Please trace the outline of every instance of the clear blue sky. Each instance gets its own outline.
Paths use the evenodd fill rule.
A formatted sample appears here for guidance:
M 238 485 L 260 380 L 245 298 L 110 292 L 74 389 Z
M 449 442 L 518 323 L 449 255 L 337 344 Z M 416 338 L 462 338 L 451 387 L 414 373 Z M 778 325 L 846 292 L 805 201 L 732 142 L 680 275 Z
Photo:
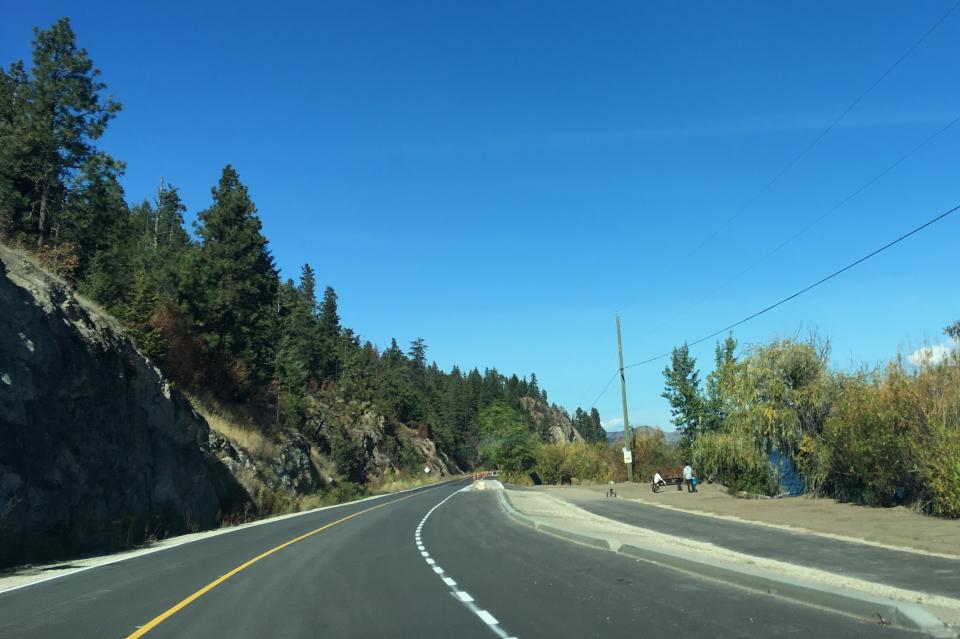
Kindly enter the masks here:
M 591 403 L 616 367 L 614 313 L 622 312 L 628 364 L 710 332 L 776 300 L 960 202 L 958 124 L 804 235 L 716 294 L 717 288 L 960 113 L 960 10 L 951 16 L 798 164 L 706 245 L 690 254 L 871 84 L 950 8 L 954 1 L 753 3 L 436 2 L 248 3 L 5 2 L 0 23 L 0 64 L 28 56 L 32 29 L 66 14 L 123 108 L 101 145 L 129 166 L 123 182 L 130 202 L 152 195 L 161 176 L 179 187 L 192 214 L 209 204 L 209 191 L 224 164 L 235 164 L 257 203 L 277 262 L 288 277 L 308 261 L 340 295 L 343 321 L 377 344 L 423 336 L 440 366 L 494 366 L 506 373 L 536 371 L 551 398 L 569 409 Z M 872 365 L 924 342 L 942 342 L 941 328 L 959 317 L 960 215 L 736 331 L 742 344 L 817 328 L 832 339 L 836 366 Z M 631 422 L 668 425 L 660 362 L 628 371 Z M 619 417 L 619 390 L 613 385 L 597 404 L 605 421 Z M 707 373 L 713 345 L 694 349 Z

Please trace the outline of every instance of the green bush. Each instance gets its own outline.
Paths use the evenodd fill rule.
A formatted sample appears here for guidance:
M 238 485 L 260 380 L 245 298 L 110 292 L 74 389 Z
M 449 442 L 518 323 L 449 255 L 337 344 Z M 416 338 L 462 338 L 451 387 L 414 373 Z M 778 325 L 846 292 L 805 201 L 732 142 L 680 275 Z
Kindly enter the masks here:
M 606 482 L 616 479 L 616 463 L 607 452 L 610 447 L 605 444 L 591 444 L 582 442 L 559 444 L 543 444 L 536 449 L 536 462 L 534 468 L 544 483 L 553 484 L 571 483 L 575 479 L 581 481 Z
M 812 492 L 842 500 L 876 506 L 914 505 L 921 511 L 945 517 L 960 517 L 960 400 L 960 367 L 955 357 L 946 362 L 909 372 L 900 361 L 892 363 L 882 371 L 837 377 L 838 392 L 831 415 L 819 437 L 806 439 L 798 452 L 798 462 Z
M 765 456 L 759 452 L 752 437 L 734 432 L 712 432 L 703 434 L 694 441 L 692 449 L 692 464 L 699 476 L 708 480 L 721 482 L 732 492 L 744 491 L 756 494 L 775 495 L 778 488 L 776 472 Z
M 921 448 L 919 456 L 921 463 L 921 471 L 927 490 L 925 495 L 924 510 L 934 515 L 952 518 L 960 518 L 960 429 L 955 422 L 952 426 L 944 423 L 939 423 L 931 426 L 930 431 L 931 436 L 928 445 Z
M 502 402 L 495 402 L 478 414 L 478 423 L 481 439 L 479 447 L 482 461 L 508 472 L 517 473 L 525 473 L 535 466 L 536 438 L 527 428 L 522 416 L 513 408 Z

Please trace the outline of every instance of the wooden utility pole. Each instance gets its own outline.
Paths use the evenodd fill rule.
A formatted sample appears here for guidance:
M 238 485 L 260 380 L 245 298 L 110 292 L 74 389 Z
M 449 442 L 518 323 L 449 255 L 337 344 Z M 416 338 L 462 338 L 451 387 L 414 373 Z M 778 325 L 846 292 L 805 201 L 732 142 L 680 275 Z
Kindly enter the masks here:
M 620 380 L 623 411 L 624 433 L 624 441 L 625 461 L 627 458 L 626 451 L 630 451 L 632 456 L 632 430 L 629 424 L 624 368 L 622 349 L 621 329 L 619 312 L 616 316 L 616 321 L 618 352 Z M 633 482 L 633 466 L 631 457 L 631 461 L 626 461 L 627 475 L 628 482 Z

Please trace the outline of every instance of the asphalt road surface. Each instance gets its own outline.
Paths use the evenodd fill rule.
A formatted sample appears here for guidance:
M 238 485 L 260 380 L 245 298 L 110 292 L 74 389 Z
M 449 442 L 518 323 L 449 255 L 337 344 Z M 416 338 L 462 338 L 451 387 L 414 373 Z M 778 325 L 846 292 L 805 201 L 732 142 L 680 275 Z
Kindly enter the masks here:
M 802 533 L 680 512 L 627 500 L 598 497 L 594 499 L 571 499 L 572 503 L 598 515 L 636 526 L 707 542 L 747 554 L 771 558 L 857 578 L 912 590 L 960 599 L 960 560 L 900 551 Z
M 490 492 L 460 492 L 467 482 L 456 482 L 242 529 L 10 591 L 0 593 L 0 637 L 87 638 L 160 638 L 453 637 L 703 637 L 829 636 L 834 637 L 916 637 L 912 634 L 738 589 L 547 536 L 506 519 Z

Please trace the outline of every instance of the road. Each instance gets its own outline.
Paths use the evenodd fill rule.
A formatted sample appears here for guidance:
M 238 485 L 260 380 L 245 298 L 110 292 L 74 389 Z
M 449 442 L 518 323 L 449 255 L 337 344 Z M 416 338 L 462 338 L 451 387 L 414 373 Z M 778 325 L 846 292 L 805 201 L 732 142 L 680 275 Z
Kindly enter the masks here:
M 460 491 L 465 481 L 329 509 L 211 537 L 0 594 L 0 637 L 95 638 L 410 637 L 761 637 L 778 636 L 911 637 L 915 635 L 738 589 L 547 536 L 506 519 L 491 492 Z
M 708 517 L 647 505 L 632 500 L 576 497 L 570 499 L 571 503 L 598 515 L 632 525 L 706 542 L 751 555 L 765 557 L 905 589 L 960 599 L 960 560 L 896 550 L 829 538 L 823 536 Z

